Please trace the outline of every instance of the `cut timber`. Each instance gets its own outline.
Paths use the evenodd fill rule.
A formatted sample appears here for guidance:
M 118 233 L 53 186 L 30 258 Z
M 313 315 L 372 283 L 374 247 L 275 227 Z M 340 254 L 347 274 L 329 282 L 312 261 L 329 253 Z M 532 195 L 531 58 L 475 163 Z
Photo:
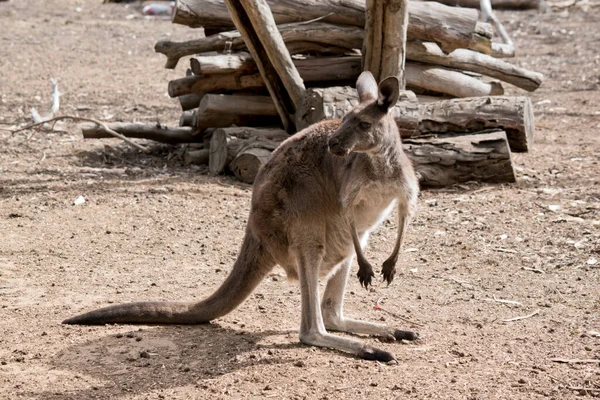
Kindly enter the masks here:
M 519 10 L 538 9 L 542 8 L 543 0 L 491 0 L 492 8 L 498 10 Z M 480 0 L 435 0 L 438 2 L 450 6 L 454 6 L 480 9 Z
M 407 45 L 407 57 L 411 60 L 479 73 L 514 85 L 520 88 L 530 91 L 536 90 L 541 84 L 543 80 L 543 75 L 511 64 L 488 55 L 479 53 L 472 50 L 464 49 L 458 49 L 449 54 L 444 53 L 437 44 L 430 42 L 409 42 Z
M 108 124 L 109 128 L 127 137 L 132 138 L 148 139 L 169 144 L 174 144 L 194 142 L 203 140 L 200 134 L 199 136 L 192 128 L 168 128 L 153 124 L 153 125 L 138 123 L 126 123 L 116 122 Z M 94 138 L 113 138 L 111 135 L 95 124 L 81 124 L 83 137 L 87 139 Z
M 406 56 L 406 45 L 408 21 L 408 0 L 367 0 L 366 7 L 365 37 L 362 48 L 362 61 L 363 70 L 371 71 L 377 83 L 389 76 L 397 76 L 401 83 L 401 88 L 404 88 L 404 68 Z
M 296 110 L 302 105 L 305 95 L 304 83 L 292 61 L 290 54 L 285 45 L 268 4 L 265 0 L 225 0 L 228 9 L 235 26 L 242 36 L 246 45 L 256 64 L 276 107 L 285 129 L 291 133 L 295 132 L 298 125 L 311 124 L 296 119 Z
M 271 98 L 267 96 L 237 95 L 224 95 L 206 94 L 199 105 L 198 112 L 202 113 L 225 114 L 231 114 L 236 113 L 242 115 L 254 115 L 258 116 L 269 115 L 269 116 L 278 115 L 277 110 Z
M 255 129 L 244 127 L 242 128 L 232 128 L 218 129 L 213 132 L 210 143 L 210 148 L 209 171 L 212 175 L 216 175 L 222 172 L 243 149 L 247 150 L 256 147 L 272 151 L 284 140 L 289 136 L 285 131 L 278 129 Z
M 484 82 L 476 78 L 448 68 L 415 63 L 406 63 L 406 86 L 419 88 L 441 93 L 449 94 L 455 97 L 465 97 L 499 95 L 503 93 L 502 85 L 497 82 Z M 324 57 L 300 60 L 294 60 L 297 70 L 307 86 L 334 86 L 354 82 L 360 73 L 360 64 L 361 60 L 359 56 L 349 56 L 345 57 Z M 219 74 L 202 76 L 195 75 L 169 81 L 168 93 L 172 97 L 198 92 L 203 93 L 230 91 L 238 91 L 248 89 L 265 88 L 264 82 L 259 74 L 242 75 L 232 74 L 223 75 Z M 229 55 L 221 55 L 216 57 L 229 57 Z
M 256 177 L 260 168 L 261 167 L 268 162 L 271 157 L 272 150 L 260 147 L 248 147 L 250 148 L 245 148 L 239 152 L 229 165 L 230 169 L 238 179 L 245 183 L 252 184 Z
M 187 165 L 193 164 L 196 165 L 207 165 L 209 162 L 209 149 L 201 149 L 197 150 L 188 150 L 184 155 L 184 164 Z
M 434 2 L 410 2 L 408 8 L 409 15 L 408 38 L 412 40 L 436 41 L 444 50 L 449 52 L 457 48 L 469 48 L 472 42 L 477 41 L 478 10 L 451 7 Z M 362 29 L 365 25 L 365 0 L 299 0 L 293 1 L 267 0 L 276 23 L 280 24 L 318 19 L 335 24 L 355 26 Z M 234 26 L 225 4 L 225 0 L 177 0 L 172 22 L 193 27 L 216 28 L 221 29 Z
M 203 96 L 203 93 L 191 93 L 193 94 L 183 95 L 179 96 L 178 98 L 182 111 L 193 110 L 191 109 L 197 108 Z
M 535 128 L 534 123 L 533 107 L 529 98 L 525 97 L 495 96 L 497 97 L 485 97 L 462 99 L 452 99 L 424 104 L 419 106 L 419 132 L 429 133 L 475 132 L 490 129 L 501 129 L 505 131 L 512 151 L 523 152 L 530 150 L 533 143 L 533 137 Z
M 436 92 L 449 94 L 456 97 L 468 97 L 498 95 L 502 95 L 504 91 L 500 82 L 484 82 L 478 79 L 464 74 L 460 72 L 440 67 L 423 64 L 411 64 L 410 68 L 406 67 L 406 77 L 407 85 Z
M 362 47 L 363 29 L 355 26 L 341 26 L 320 22 L 311 23 L 294 23 L 279 25 L 278 29 L 291 54 L 313 52 L 349 51 L 353 49 Z M 155 44 L 155 51 L 167 56 L 166 68 L 175 68 L 180 58 L 186 56 L 200 53 L 233 51 L 247 49 L 239 31 L 230 31 L 199 39 L 183 42 L 160 41 Z
M 422 187 L 444 187 L 459 183 L 470 181 L 501 183 L 515 182 L 515 177 L 511 161 L 511 156 L 505 133 L 500 131 L 496 132 L 446 137 L 404 139 L 404 150 L 412 161 Z
M 281 121 L 277 115 L 273 116 L 255 115 L 244 115 L 235 111 L 231 113 L 204 113 L 198 112 L 196 115 L 195 123 L 195 128 L 199 133 L 209 128 L 216 128 L 229 127 L 234 125 L 239 126 L 272 126 L 277 127 L 281 126 Z
M 180 118 L 179 125 L 181 127 L 192 127 L 196 125 L 196 117 L 197 111 L 195 110 L 189 110 L 187 111 L 183 112 Z
M 200 55 L 190 58 L 191 71 L 196 75 L 230 74 L 231 73 L 239 74 L 244 73 L 248 73 L 256 70 L 256 64 L 250 54 L 246 52 L 240 52 L 235 54 L 231 54 L 226 57 L 221 57 L 218 55 Z

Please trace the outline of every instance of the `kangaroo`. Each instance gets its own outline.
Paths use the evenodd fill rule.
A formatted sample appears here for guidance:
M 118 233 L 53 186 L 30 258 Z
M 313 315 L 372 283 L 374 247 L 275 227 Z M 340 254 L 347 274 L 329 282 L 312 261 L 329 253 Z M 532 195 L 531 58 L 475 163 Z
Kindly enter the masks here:
M 343 302 L 348 276 L 355 254 L 359 265 L 358 275 L 361 285 L 368 288 L 374 276 L 373 268 L 362 253 L 370 233 L 397 207 L 399 217 L 397 239 L 391 256 L 383 263 L 382 274 L 389 285 L 394 278 L 396 264 L 404 233 L 415 208 L 419 187 L 411 163 L 403 151 L 399 131 L 389 111 L 397 102 L 399 95 L 399 80 L 395 77 L 386 78 L 378 85 L 370 72 L 362 72 L 356 84 L 360 102 L 341 120 L 326 120 L 313 125 L 286 140 L 273 152 L 272 157 L 259 172 L 254 184 L 250 215 L 239 255 L 228 277 L 214 293 L 200 302 L 139 302 L 102 308 L 65 320 L 65 324 L 139 323 L 152 324 L 204 324 L 232 311 L 244 300 L 277 264 L 284 268 L 289 279 L 299 281 L 301 288 L 301 320 L 299 339 L 305 344 L 335 349 L 366 359 L 386 362 L 394 359 L 392 354 L 365 344 L 358 340 L 329 334 L 326 330 L 392 337 L 396 339 L 416 340 L 419 334 L 392 328 L 382 324 L 358 321 L 344 316 Z M 319 292 L 319 278 L 329 278 L 321 302 Z

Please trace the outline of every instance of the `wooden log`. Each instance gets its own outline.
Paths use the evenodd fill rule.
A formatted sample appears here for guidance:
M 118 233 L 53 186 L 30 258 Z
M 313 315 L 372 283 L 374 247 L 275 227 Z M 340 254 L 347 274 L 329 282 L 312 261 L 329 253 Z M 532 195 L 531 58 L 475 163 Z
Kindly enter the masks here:
M 520 152 L 528 151 L 532 148 L 535 127 L 533 109 L 530 98 L 525 97 L 496 96 L 498 97 L 486 97 L 462 99 L 453 99 L 419 105 L 419 129 L 420 134 L 433 133 L 444 133 L 448 134 L 455 133 L 474 132 L 492 129 L 503 129 L 506 133 L 511 151 Z
M 313 52 L 342 52 L 360 48 L 362 44 L 363 29 L 355 26 L 341 26 L 320 22 L 294 23 L 279 25 L 278 29 L 291 54 Z M 185 56 L 215 51 L 220 52 L 242 50 L 246 49 L 246 45 L 238 31 L 230 31 L 203 38 L 184 42 L 160 41 L 155 44 L 155 51 L 167 56 L 166 68 L 175 68 L 180 58 Z
M 529 91 L 534 91 L 540 86 L 543 80 L 542 74 L 519 67 L 485 54 L 466 49 L 458 49 L 449 54 L 443 52 L 435 43 L 429 42 L 409 42 L 407 45 L 407 56 L 410 60 L 443 66 L 456 69 L 474 72 L 498 79 Z
M 241 74 L 256 71 L 256 65 L 250 53 L 244 52 L 240 52 L 233 54 L 227 54 L 226 58 L 218 55 L 201 55 L 195 56 L 190 59 L 190 64 L 192 72 L 196 75 L 234 74 Z
M 440 44 L 441 48 L 448 52 L 458 48 L 468 48 L 473 41 L 478 19 L 478 10 L 451 7 L 434 2 L 410 2 L 408 8 L 409 16 L 408 39 L 415 40 L 433 41 Z M 268 0 L 275 22 L 280 24 L 317 19 L 335 24 L 355 26 L 361 28 L 365 27 L 365 0 L 300 0 L 292 1 Z M 192 27 L 217 28 L 221 29 L 233 25 L 229 14 L 223 0 L 177 0 L 172 22 Z
M 190 93 L 192 94 L 178 96 L 177 98 L 180 104 L 182 111 L 191 110 L 197 108 L 204 94 L 202 93 Z
M 492 7 L 496 10 L 518 10 L 541 9 L 543 4 L 543 0 L 491 0 Z M 438 2 L 450 6 L 473 8 L 480 9 L 480 0 L 435 0 Z
M 447 94 L 457 97 L 465 97 L 499 95 L 503 93 L 502 85 L 497 82 L 484 82 L 474 77 L 466 75 L 460 72 L 442 67 L 434 67 L 416 63 L 406 63 L 406 82 L 409 87 L 416 87 Z M 360 72 L 360 57 L 355 56 L 347 57 L 329 57 L 301 60 L 294 60 L 297 69 L 307 86 L 330 86 L 355 82 Z M 192 76 L 169 81 L 168 92 L 173 97 L 196 92 L 208 93 L 212 92 L 233 91 L 265 87 L 264 80 L 257 74 L 246 75 L 228 74 L 230 75 Z M 226 54 L 220 57 L 228 57 Z
M 109 128 L 127 137 L 132 138 L 148 139 L 169 144 L 174 144 L 194 142 L 203 140 L 201 135 L 191 128 L 169 128 L 153 124 L 131 123 L 114 122 L 107 124 Z M 82 124 L 82 134 L 85 139 L 112 138 L 112 136 L 95 124 Z
M 209 162 L 209 149 L 201 149 L 197 150 L 187 150 L 184 155 L 184 159 L 183 160 L 185 165 L 191 165 L 189 164 L 200 165 L 207 165 Z
M 401 88 L 405 88 L 404 79 L 404 70 L 406 54 L 406 44 L 408 20 L 408 0 L 367 0 L 366 10 L 365 36 L 362 48 L 362 65 L 363 69 L 371 72 L 377 82 L 391 76 L 397 76 L 401 83 Z
M 447 68 L 415 63 L 406 68 L 406 75 L 407 85 L 424 89 L 440 93 L 445 93 L 457 97 L 472 97 L 481 96 L 502 95 L 504 91 L 500 82 L 484 82 L 474 77 L 466 75 L 458 71 L 447 69 Z
M 181 127 L 192 127 L 196 126 L 196 119 L 197 111 L 195 110 L 190 110 L 183 112 L 180 118 L 179 125 Z
M 278 115 L 273 116 L 255 115 L 246 115 L 240 114 L 235 111 L 231 113 L 212 113 L 198 112 L 196 116 L 196 122 L 195 129 L 200 132 L 201 132 L 208 128 L 220 128 L 234 126 L 265 126 L 279 127 L 282 125 Z
M 296 132 L 296 125 L 301 122 L 296 117 L 296 110 L 304 102 L 305 90 L 304 83 L 292 61 L 291 56 L 286 47 L 283 39 L 277 28 L 273 15 L 266 0 L 225 0 L 228 9 L 235 26 L 242 36 L 246 45 L 256 64 L 276 107 L 285 129 L 291 133 Z
M 272 150 L 260 147 L 252 147 L 248 148 L 245 148 L 236 155 L 229 165 L 229 168 L 240 181 L 250 184 L 254 182 L 260 168 L 265 164 L 266 164 L 271 157 Z
M 289 137 L 285 131 L 278 129 L 255 129 L 244 127 L 242 128 L 232 128 L 218 129 L 213 132 L 210 144 L 209 172 L 213 175 L 217 175 L 224 171 L 241 151 L 245 149 L 247 150 L 256 147 L 273 151 L 285 138 Z M 247 172 L 242 174 L 247 176 Z
M 206 94 L 199 105 L 198 112 L 202 113 L 221 114 L 230 114 L 247 115 L 262 116 L 266 115 L 275 117 L 278 113 L 271 97 L 267 96 L 237 95 L 226 95 Z
M 412 161 L 421 186 L 425 188 L 439 188 L 463 182 L 474 181 L 498 183 L 506 183 L 515 182 L 515 176 L 511 160 L 511 156 L 505 132 L 499 131 L 495 132 L 445 137 L 403 139 L 404 150 Z

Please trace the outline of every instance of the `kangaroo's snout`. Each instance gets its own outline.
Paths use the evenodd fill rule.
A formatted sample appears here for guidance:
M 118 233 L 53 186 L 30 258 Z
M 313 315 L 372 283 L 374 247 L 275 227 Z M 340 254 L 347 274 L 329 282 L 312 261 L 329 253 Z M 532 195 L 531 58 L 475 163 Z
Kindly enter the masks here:
M 328 142 L 329 150 L 331 153 L 337 156 L 345 156 L 349 154 L 350 153 L 349 149 L 342 145 L 340 139 L 334 136 L 335 137 L 330 138 Z

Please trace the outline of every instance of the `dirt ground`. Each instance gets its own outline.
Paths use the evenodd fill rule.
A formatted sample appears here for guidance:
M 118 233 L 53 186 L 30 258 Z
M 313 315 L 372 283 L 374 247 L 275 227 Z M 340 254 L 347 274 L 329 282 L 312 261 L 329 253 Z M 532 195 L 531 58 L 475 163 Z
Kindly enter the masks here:
M 155 144 L 149 157 L 116 140 L 82 140 L 77 124 L 65 123 L 66 133 L 13 134 L 0 130 L 0 399 L 62 399 L 345 398 L 410 399 L 562 399 L 600 396 L 600 363 L 556 363 L 550 359 L 600 359 L 600 85 L 600 8 L 575 7 L 541 13 L 529 11 L 499 13 L 516 42 L 519 55 L 513 62 L 546 74 L 545 84 L 533 94 L 537 127 L 533 152 L 514 155 L 518 178 L 517 184 L 493 186 L 474 184 L 421 193 L 419 213 L 407 235 L 399 275 L 390 287 L 378 281 L 370 291 L 363 290 L 353 275 L 345 307 L 350 315 L 419 331 L 423 339 L 414 344 L 376 343 L 397 356 L 397 366 L 360 360 L 338 352 L 301 346 L 297 337 L 300 315 L 299 289 L 276 270 L 239 309 L 209 325 L 189 327 L 117 326 L 82 327 L 60 325 L 63 319 L 100 306 L 137 300 L 197 300 L 206 296 L 225 278 L 237 253 L 249 209 L 251 187 L 226 177 L 210 178 L 202 168 L 182 167 L 178 149 Z M 133 8 L 91 0 L 13 1 L 0 3 L 0 129 L 29 123 L 30 106 L 44 112 L 50 107 L 50 78 L 59 78 L 62 113 L 112 120 L 176 123 L 179 105 L 167 96 L 167 81 L 184 74 L 183 64 L 175 72 L 163 69 L 165 58 L 152 50 L 160 38 L 191 39 L 199 34 L 188 28 L 172 25 L 168 19 L 145 19 Z M 395 220 L 389 220 L 372 237 L 367 257 L 380 265 L 391 250 L 395 234 Z M 85 197 L 84 205 L 73 205 L 78 195 Z M 503 320 L 534 314 L 529 318 L 508 322 Z M 379 298 L 385 311 L 373 309 Z

